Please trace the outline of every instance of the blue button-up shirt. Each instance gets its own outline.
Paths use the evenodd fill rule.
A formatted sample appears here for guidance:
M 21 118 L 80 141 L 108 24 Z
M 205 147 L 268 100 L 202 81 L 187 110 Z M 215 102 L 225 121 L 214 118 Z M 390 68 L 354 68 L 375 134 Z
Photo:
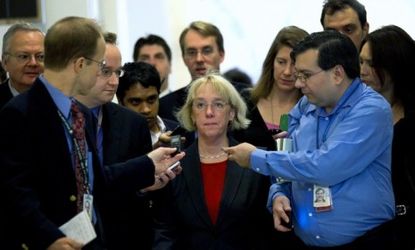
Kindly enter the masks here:
M 303 97 L 290 113 L 290 121 L 289 134 L 293 141 L 293 152 L 269 152 L 257 149 L 251 154 L 251 165 L 252 169 L 262 174 L 282 177 L 293 182 L 281 184 L 275 184 L 271 186 L 268 206 L 272 206 L 272 199 L 279 195 L 285 195 L 290 198 L 293 211 L 293 220 L 295 233 L 308 245 L 325 247 L 345 244 L 351 242 L 371 229 L 394 217 L 394 200 L 391 181 L 391 146 L 393 131 L 392 113 L 388 102 L 381 96 L 363 83 L 359 79 L 355 79 L 345 92 L 331 113 L 326 113 L 325 109 L 309 103 L 307 97 Z M 333 206 L 330 211 L 317 212 L 313 206 L 313 184 L 329 187 L 332 195 Z

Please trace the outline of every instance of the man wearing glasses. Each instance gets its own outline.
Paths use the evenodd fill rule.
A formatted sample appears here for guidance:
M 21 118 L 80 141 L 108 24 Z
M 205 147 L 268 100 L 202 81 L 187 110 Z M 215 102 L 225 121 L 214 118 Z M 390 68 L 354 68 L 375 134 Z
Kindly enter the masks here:
M 279 176 L 290 182 L 271 185 L 269 197 L 269 206 L 273 211 L 275 229 L 284 232 L 292 229 L 282 224 L 292 219 L 294 231 L 305 245 L 295 249 L 317 249 L 329 247 L 331 249 L 394 249 L 394 229 L 391 222 L 395 214 L 394 201 L 391 178 L 392 115 L 390 106 L 386 100 L 362 82 L 359 76 L 359 62 L 358 53 L 351 39 L 336 31 L 325 31 L 311 34 L 295 47 L 290 55 L 295 62 L 296 75 L 297 79 L 295 84 L 304 95 L 290 113 L 289 137 L 293 140 L 293 152 L 259 150 L 249 144 L 245 143 L 226 149 L 230 159 L 238 162 L 240 166 L 249 167 L 254 171 L 267 175 Z M 325 191 L 325 202 L 316 202 L 315 193 L 321 189 Z
M 224 61 L 225 55 L 224 42 L 223 37 L 219 29 L 213 24 L 201 21 L 196 21 L 191 23 L 188 27 L 183 30 L 180 36 L 180 44 L 183 60 L 190 73 L 192 81 L 209 73 L 220 72 L 220 64 Z M 184 105 L 187 92 L 187 86 L 186 86 L 171 93 L 161 98 L 159 112 L 160 117 L 173 120 L 177 120 L 174 114 Z M 238 83 L 231 83 L 239 90 L 243 89 L 245 85 Z
M 124 75 L 124 71 L 121 67 L 121 54 L 116 44 L 117 36 L 113 33 L 105 33 L 106 49 L 104 57 L 105 65 L 98 75 L 96 83 L 87 95 L 77 95 L 76 99 L 88 107 L 91 111 L 96 120 L 97 128 L 97 148 L 100 161 L 104 165 L 116 164 L 146 154 L 152 150 L 150 134 L 146 119 L 136 113 L 111 102 L 117 90 L 119 83 L 119 78 Z M 138 189 L 128 192 L 109 192 L 105 195 L 101 213 L 106 236 L 107 249 L 133 249 L 139 241 L 141 249 L 151 249 L 153 236 L 152 231 L 151 200 L 142 192 L 137 194 Z M 145 190 L 153 190 L 161 188 L 169 182 L 169 176 L 161 175 L 161 181 L 156 177 L 156 183 Z
M 3 36 L 2 59 L 2 64 L 9 77 L 3 84 L 0 84 L 0 109 L 13 97 L 30 88 L 35 80 L 43 71 L 44 51 L 44 47 L 43 43 L 44 39 L 44 34 L 38 29 L 27 23 L 18 23 L 11 26 Z
M 66 17 L 53 24 L 45 36 L 45 72 L 37 78 L 29 90 L 17 96 L 7 103 L 0 112 L 0 156 L 1 176 L 0 183 L 6 210 L 9 239 L 15 245 L 4 249 L 17 249 L 15 244 L 24 249 L 80 249 L 84 246 L 88 249 L 105 249 L 105 244 L 103 224 L 105 219 L 100 214 L 105 195 L 110 191 L 123 193 L 144 188 L 154 184 L 156 175 L 162 175 L 169 171 L 168 167 L 182 158 L 184 153 L 169 157 L 176 149 L 160 148 L 151 152 L 144 156 L 130 159 L 120 164 L 101 166 L 96 147 L 96 136 L 90 112 L 73 97 L 80 95 L 88 95 L 96 83 L 98 76 L 112 76 L 121 72 L 107 67 L 104 60 L 105 44 L 101 29 L 94 20 L 80 17 Z M 96 236 L 84 241 L 80 238 L 69 235 L 62 229 L 62 225 L 77 218 L 77 214 L 84 217 L 82 225 L 76 224 L 76 228 L 95 230 Z

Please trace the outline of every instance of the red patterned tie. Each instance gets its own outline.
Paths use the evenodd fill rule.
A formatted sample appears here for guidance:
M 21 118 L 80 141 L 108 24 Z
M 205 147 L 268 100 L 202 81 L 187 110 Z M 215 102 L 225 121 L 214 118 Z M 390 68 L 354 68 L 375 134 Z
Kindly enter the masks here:
M 77 206 L 78 212 L 83 211 L 83 197 L 86 192 L 87 194 L 87 189 L 86 162 L 86 151 L 85 128 L 85 119 L 83 114 L 76 103 L 73 100 L 71 106 L 72 121 L 72 125 L 73 135 L 77 145 L 74 144 L 72 147 L 72 154 L 75 166 L 75 173 L 77 185 Z

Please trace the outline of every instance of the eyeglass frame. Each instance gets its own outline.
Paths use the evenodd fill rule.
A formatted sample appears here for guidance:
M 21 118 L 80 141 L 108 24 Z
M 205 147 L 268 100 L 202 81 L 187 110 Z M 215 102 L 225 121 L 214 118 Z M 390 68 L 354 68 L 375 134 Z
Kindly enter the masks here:
M 214 53 L 215 49 L 211 46 L 206 46 L 201 49 L 189 48 L 184 51 L 184 56 L 189 59 L 193 59 L 197 58 L 197 57 L 199 53 L 204 57 L 208 57 L 210 56 Z
M 97 63 L 100 68 L 101 69 L 105 67 L 106 65 L 106 61 L 104 60 L 100 61 L 87 57 L 84 56 L 84 58 L 93 62 Z
M 34 54 L 23 52 L 15 53 L 5 52 L 4 54 L 7 56 L 11 56 L 16 58 L 16 59 L 19 64 L 26 64 L 32 60 L 33 57 L 37 63 L 44 63 L 44 59 L 45 55 L 43 52 L 41 52 Z M 21 57 L 23 56 L 27 56 L 27 58 L 25 59 Z M 41 59 L 38 57 L 41 56 Z
M 209 106 L 210 108 L 210 109 L 216 112 L 223 112 L 225 109 L 227 105 L 231 105 L 227 102 L 222 100 L 216 100 L 210 103 L 200 100 L 194 100 L 192 103 L 192 107 L 197 111 L 199 112 L 206 111 Z M 198 104 L 200 104 L 203 106 L 198 106 Z
M 91 58 L 87 57 L 84 56 L 85 59 L 92 61 L 96 63 L 97 63 L 100 68 L 101 75 L 105 77 L 111 77 L 114 72 L 117 78 L 119 78 L 123 76 L 125 72 L 122 68 L 116 69 L 117 70 L 112 70 L 107 67 L 106 62 L 107 61 L 103 60 L 101 62 Z
M 302 82 L 302 83 L 306 83 L 310 78 L 324 71 L 326 71 L 322 69 L 322 70 L 316 72 L 310 73 L 298 72 L 294 72 L 294 76 L 295 80 L 298 80 Z

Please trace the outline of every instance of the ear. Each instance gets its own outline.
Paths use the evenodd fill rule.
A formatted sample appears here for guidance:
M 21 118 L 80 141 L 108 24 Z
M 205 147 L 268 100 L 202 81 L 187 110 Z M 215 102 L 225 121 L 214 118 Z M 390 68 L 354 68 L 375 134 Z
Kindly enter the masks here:
M 86 59 L 84 57 L 80 57 L 75 59 L 74 58 L 73 67 L 74 72 L 79 73 L 86 65 Z
M 344 69 L 341 65 L 337 65 L 332 69 L 333 73 L 333 77 L 336 85 L 337 85 L 341 84 L 346 77 L 346 75 Z
M 236 112 L 235 108 L 231 108 L 230 110 L 229 117 L 229 121 L 230 121 L 234 120 Z
M 362 26 L 363 32 L 362 31 L 363 35 L 362 39 L 363 39 L 368 35 L 369 31 L 369 24 L 367 21 L 363 26 L 363 28 Z
M 221 64 L 224 60 L 225 56 L 225 52 L 219 52 L 220 58 L 220 62 Z

